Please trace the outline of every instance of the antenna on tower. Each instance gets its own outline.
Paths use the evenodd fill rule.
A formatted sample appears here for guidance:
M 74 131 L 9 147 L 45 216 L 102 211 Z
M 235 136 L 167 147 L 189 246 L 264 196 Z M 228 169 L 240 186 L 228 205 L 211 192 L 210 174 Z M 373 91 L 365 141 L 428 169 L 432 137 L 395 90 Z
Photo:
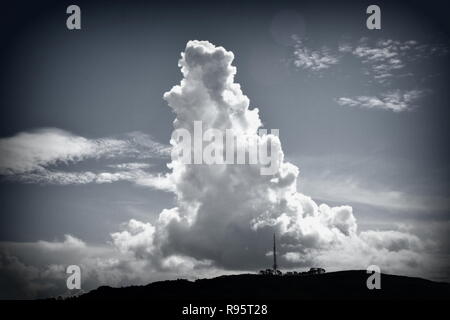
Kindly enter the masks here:
M 273 235 L 273 260 L 274 258 L 273 265 L 273 270 L 276 271 L 277 271 L 277 267 L 276 254 L 276 243 L 275 232 Z

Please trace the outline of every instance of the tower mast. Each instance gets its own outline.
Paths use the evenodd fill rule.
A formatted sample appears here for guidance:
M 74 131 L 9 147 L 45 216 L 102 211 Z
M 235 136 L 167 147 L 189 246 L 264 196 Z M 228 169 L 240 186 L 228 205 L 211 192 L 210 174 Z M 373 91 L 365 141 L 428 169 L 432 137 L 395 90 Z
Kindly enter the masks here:
M 274 257 L 273 266 L 273 270 L 276 271 L 277 271 L 277 267 L 276 254 L 276 245 L 275 232 L 273 235 L 273 259 Z

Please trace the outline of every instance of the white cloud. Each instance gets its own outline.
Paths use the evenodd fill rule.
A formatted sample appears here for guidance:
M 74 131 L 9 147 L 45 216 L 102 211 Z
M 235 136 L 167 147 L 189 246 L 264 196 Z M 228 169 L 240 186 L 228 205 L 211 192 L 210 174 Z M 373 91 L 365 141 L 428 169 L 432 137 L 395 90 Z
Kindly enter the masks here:
M 155 174 L 157 175 L 147 173 L 133 178 L 132 180 L 136 185 L 145 187 L 149 187 L 154 189 L 159 190 L 170 192 L 174 192 L 175 190 L 174 182 L 172 180 L 171 176 L 164 174 Z
M 151 167 L 151 164 L 147 163 L 142 163 L 130 162 L 128 163 L 122 163 L 111 165 L 109 165 L 109 167 L 119 169 L 131 170 L 140 169 L 146 169 Z
M 448 53 L 448 49 L 441 45 L 422 44 L 414 40 L 402 41 L 390 39 L 384 39 L 376 41 L 371 41 L 367 38 L 362 38 L 355 43 L 347 41 L 340 43 L 336 48 L 324 47 L 318 50 L 310 49 L 299 37 L 294 35 L 293 62 L 295 67 L 318 72 L 330 68 L 346 58 L 352 58 L 362 64 L 363 68 L 362 73 L 368 77 L 368 84 L 377 85 L 373 87 L 379 92 L 379 87 L 382 86 L 382 93 L 349 97 L 341 97 L 334 100 L 339 104 L 349 106 L 356 106 L 364 108 L 375 108 L 399 112 L 409 110 L 415 107 L 414 103 L 428 91 L 420 88 L 422 84 L 417 82 L 415 87 L 420 89 L 397 89 L 397 84 L 393 82 L 402 78 L 415 76 L 418 62 L 434 57 L 442 56 Z M 416 77 L 422 79 L 422 75 Z
M 375 158 L 370 155 L 351 155 L 344 153 L 334 153 L 330 155 L 312 156 L 297 155 L 291 158 L 293 162 L 302 166 L 303 170 L 302 179 L 298 179 L 298 191 L 309 195 L 314 199 L 320 199 L 324 201 L 341 202 L 353 204 L 361 204 L 380 208 L 387 212 L 405 213 L 418 212 L 429 214 L 435 214 L 439 212 L 445 212 L 450 210 L 450 197 L 437 194 L 432 190 L 424 190 L 417 192 L 423 184 L 422 178 L 417 178 L 415 182 L 404 185 L 399 185 L 397 179 L 389 180 L 395 173 L 402 177 L 405 169 L 409 173 L 414 167 L 404 163 L 399 166 L 379 158 Z
M 308 70 L 319 71 L 330 68 L 333 65 L 337 64 L 339 60 L 338 56 L 332 54 L 330 49 L 324 47 L 318 50 L 312 50 L 307 47 L 301 40 L 297 39 L 296 40 L 295 48 L 293 54 L 294 58 L 293 62 L 296 67 Z
M 81 240 L 71 235 L 65 235 L 65 237 L 64 241 L 60 242 L 55 241 L 53 242 L 43 241 L 39 241 L 38 243 L 42 248 L 50 250 L 57 250 L 78 249 L 84 249 L 86 248 L 86 244 Z
M 450 209 L 450 198 L 437 196 L 414 194 L 409 193 L 405 190 L 401 190 L 385 187 L 382 189 L 370 187 L 362 184 L 354 176 L 339 176 L 335 177 L 327 175 L 323 176 L 318 176 L 313 179 L 302 179 L 303 190 L 315 198 L 331 201 L 341 201 L 364 204 L 377 207 L 402 211 L 407 212 L 411 210 L 428 212 L 445 211 Z
M 389 85 L 392 79 L 399 76 L 412 76 L 412 72 L 404 73 L 403 69 L 418 61 L 432 56 L 445 54 L 447 50 L 441 46 L 434 46 L 422 44 L 415 40 L 401 41 L 389 39 L 379 40 L 371 43 L 368 38 L 362 38 L 355 46 L 348 43 L 341 44 L 338 49 L 342 54 L 350 54 L 359 59 L 367 68 L 366 73 L 374 79 L 378 83 L 384 85 Z
M 415 75 L 411 71 L 405 72 L 405 69 L 412 66 L 419 61 L 433 57 L 442 56 L 447 54 L 448 50 L 445 46 L 437 44 L 438 45 L 423 44 L 414 40 L 402 41 L 390 39 L 383 39 L 376 41 L 371 41 L 367 38 L 361 38 L 357 43 L 352 43 L 348 41 L 340 43 L 337 47 L 324 47 L 315 50 L 308 47 L 307 42 L 294 35 L 293 37 L 295 44 L 293 50 L 293 63 L 295 67 L 313 71 L 321 71 L 339 63 L 345 57 L 349 56 L 355 58 L 361 62 L 364 67 L 364 73 L 377 83 L 383 85 L 387 86 L 391 84 L 393 79 L 399 77 L 406 77 Z
M 100 249 L 88 246 L 82 250 L 83 242 L 66 237 L 61 245 L 42 242 L 28 246 L 28 254 L 20 254 L 19 245 L 13 245 L 16 258 L 6 254 L 1 267 L 11 271 L 14 267 L 33 268 L 26 272 L 36 283 L 42 283 L 43 273 L 50 274 L 44 264 L 33 266 L 24 258 L 33 253 L 51 260 L 56 266 L 68 263 L 81 264 L 86 271 L 90 286 L 106 283 L 114 285 L 140 283 L 161 278 L 180 277 L 185 273 L 198 276 L 224 271 L 257 270 L 270 265 L 270 258 L 266 254 L 270 248 L 273 231 L 277 233 L 281 265 L 286 268 L 320 266 L 330 269 L 364 269 L 371 264 L 378 264 L 384 272 L 395 272 L 426 276 L 434 267 L 422 263 L 428 252 L 435 249 L 406 231 L 360 231 L 352 207 L 345 205 L 333 207 L 318 203 L 297 190 L 298 168 L 285 160 L 280 140 L 272 135 L 258 137 L 257 130 L 262 126 L 257 108 L 249 109 L 249 100 L 234 81 L 236 70 L 231 64 L 234 57 L 233 53 L 205 41 L 189 41 L 179 63 L 183 76 L 182 82 L 163 95 L 175 115 L 174 128 L 184 128 L 192 133 L 194 120 L 202 121 L 206 129 L 232 130 L 234 134 L 245 134 L 258 139 L 272 139 L 275 144 L 277 170 L 273 176 L 260 175 L 260 165 L 186 165 L 174 158 L 168 165 L 171 171 L 166 177 L 175 195 L 176 206 L 162 211 L 156 221 L 144 222 L 131 219 L 122 231 L 111 233 L 112 241 L 109 246 Z M 51 249 L 61 246 L 72 248 L 64 251 Z M 178 141 L 170 141 L 174 147 Z M 111 176 L 102 176 L 107 181 Z
M 71 235 L 65 235 L 64 241 L 44 241 L 19 243 L 15 242 L 0 242 L 0 282 L 2 286 L 0 297 L 5 299 L 18 298 L 29 298 L 46 297 L 59 294 L 69 294 L 66 285 L 67 276 L 66 271 L 67 266 L 73 264 L 80 266 L 82 271 L 82 289 L 92 289 L 94 285 L 102 284 L 97 279 L 96 273 L 102 274 L 95 261 L 103 260 L 115 253 L 113 249 L 88 245 L 81 240 Z
M 107 165 L 106 170 L 74 171 L 66 171 L 69 166 L 88 159 L 118 161 L 129 158 L 135 159 L 139 161 L 147 161 L 152 158 L 167 158 L 171 148 L 153 140 L 149 135 L 137 132 L 133 132 L 120 137 L 111 138 L 89 139 L 69 133 L 59 129 L 48 128 L 29 132 L 22 132 L 12 137 L 0 139 L 0 175 L 7 179 L 27 183 L 69 185 L 73 184 L 102 183 L 110 183 L 118 181 L 130 181 L 142 185 L 166 190 L 170 189 L 170 183 L 164 180 L 164 175 L 154 175 L 146 171 L 152 165 L 142 162 L 125 162 Z
M 70 133 L 56 129 L 42 129 L 34 132 L 23 132 L 9 138 L 4 138 L 0 140 L 0 149 L 1 153 L 0 162 L 0 173 L 4 174 L 15 173 L 22 173 L 42 169 L 46 166 L 54 164 L 58 162 L 66 163 L 79 161 L 87 157 L 94 157 L 108 151 L 114 151 L 119 150 L 123 147 L 120 141 L 114 140 L 101 140 L 97 142 L 86 139 L 82 137 L 71 135 Z
M 162 259 L 161 266 L 165 269 L 171 270 L 180 274 L 186 274 L 194 272 L 198 270 L 210 268 L 212 264 L 211 261 L 205 260 L 200 261 L 188 256 L 174 255 Z
M 126 253 L 132 252 L 140 257 L 144 257 L 149 255 L 154 249 L 153 241 L 155 229 L 156 228 L 149 223 L 144 223 L 133 219 L 128 222 L 126 230 L 120 232 L 112 233 L 111 235 L 114 244 L 121 252 Z
M 59 185 L 63 186 L 68 185 L 81 185 L 93 183 L 98 184 L 107 184 L 121 181 L 125 181 L 133 183 L 138 186 L 147 187 L 157 190 L 170 192 L 174 190 L 173 184 L 169 177 L 165 174 L 158 173 L 154 174 L 131 166 L 122 171 L 106 172 L 93 172 L 89 171 L 77 172 L 72 172 L 45 170 L 41 170 L 19 175 L 9 176 L 5 177 L 22 183 L 46 185 Z
M 90 171 L 78 172 L 50 171 L 52 170 L 41 169 L 41 170 L 34 171 L 21 174 L 13 175 L 8 175 L 4 178 L 24 183 L 47 185 L 47 184 L 54 185 L 75 185 L 93 183 L 96 179 L 96 174 Z
M 376 231 L 368 230 L 370 231 L 361 232 L 360 237 L 369 247 L 380 250 L 385 249 L 392 252 L 396 252 L 404 250 L 420 251 L 424 249 L 424 245 L 418 237 L 414 235 L 392 230 L 386 231 Z
M 164 257 L 159 264 L 155 264 L 150 260 L 137 257 L 128 251 L 129 247 L 123 247 L 121 241 L 107 245 L 100 245 L 87 244 L 74 236 L 66 235 L 64 241 L 12 242 L 0 242 L 0 282 L 2 286 L 0 293 L 0 299 L 27 299 L 44 298 L 54 296 L 71 296 L 92 290 L 102 285 L 118 286 L 141 285 L 160 280 L 175 279 L 182 277 L 191 279 L 195 276 L 209 277 L 219 275 L 227 272 L 212 267 L 208 261 L 198 261 L 194 258 L 177 255 Z M 70 265 L 78 265 L 81 270 L 81 290 L 68 290 L 66 286 L 66 280 L 68 276 L 65 269 Z M 144 224 L 137 223 L 136 225 L 127 226 L 127 232 L 143 234 L 140 244 L 134 240 L 135 247 L 144 248 L 152 243 L 147 243 L 145 237 L 151 229 Z M 127 233 L 123 233 L 118 238 L 122 237 Z
M 370 109 L 380 109 L 389 110 L 394 112 L 398 112 L 407 111 L 413 109 L 416 105 L 417 100 L 424 95 L 424 91 L 418 90 L 411 90 L 407 91 L 395 90 L 380 95 L 380 97 L 373 96 L 369 96 L 343 97 L 337 98 L 336 101 L 339 105 L 343 106 L 358 107 Z
M 393 73 L 405 67 L 402 51 L 400 50 L 399 46 L 410 49 L 410 42 L 401 43 L 397 41 L 390 40 L 384 41 L 379 41 L 372 47 L 367 44 L 365 40 L 363 40 L 363 44 L 357 45 L 351 53 L 355 56 L 361 59 L 364 64 L 369 66 L 368 73 L 372 75 L 377 82 L 382 83 L 387 83 L 394 75 Z
M 111 138 L 89 139 L 79 136 L 74 135 L 66 131 L 53 128 L 45 128 L 29 132 L 22 132 L 12 137 L 0 139 L 0 174 L 6 175 L 11 174 L 19 174 L 38 170 L 42 170 L 50 166 L 60 164 L 75 163 L 90 158 L 111 158 L 129 156 L 135 156 L 141 159 L 144 158 L 167 157 L 170 151 L 169 147 L 156 142 L 149 136 L 142 133 L 134 132 L 120 138 Z
M 356 219 L 350 206 L 331 207 L 325 204 L 319 204 L 297 191 L 298 168 L 284 159 L 280 141 L 276 138 L 277 162 L 277 172 L 272 176 L 259 175 L 259 165 L 186 165 L 175 159 L 168 165 L 173 171 L 168 175 L 173 183 L 177 202 L 177 207 L 163 210 L 150 228 L 153 238 L 148 247 L 152 260 L 163 261 L 166 256 L 180 256 L 193 258 L 197 261 L 211 261 L 213 266 L 233 270 L 240 268 L 253 270 L 269 264 L 266 254 L 270 246 L 272 232 L 278 233 L 281 254 L 286 254 L 284 263 L 293 267 L 325 263 L 332 265 L 336 249 L 353 254 L 352 259 L 340 261 L 343 268 L 367 268 L 366 262 L 377 263 L 386 271 L 403 269 L 418 264 L 423 254 L 419 239 L 405 232 L 359 233 Z M 236 70 L 231 64 L 234 56 L 231 52 L 203 41 L 189 41 L 179 63 L 184 76 L 180 85 L 175 86 L 163 96 L 176 114 L 175 127 L 193 131 L 193 120 L 201 120 L 206 128 L 213 127 L 220 130 L 230 129 L 241 134 L 256 135 L 261 123 L 257 109 L 249 109 L 249 100 L 242 92 L 239 85 L 233 82 Z M 123 241 L 132 244 L 140 240 L 145 228 L 135 234 L 128 232 L 124 234 Z M 131 245 L 126 247 L 138 256 L 142 256 L 143 248 Z M 423 272 L 417 266 L 416 273 Z M 171 141 L 172 145 L 176 145 L 177 141 Z
M 433 54 L 442 54 L 446 53 L 445 47 L 437 46 L 433 47 L 429 45 L 420 44 L 416 41 L 380 40 L 371 44 L 367 38 L 361 38 L 358 43 L 354 44 L 348 42 L 344 42 L 338 45 L 337 48 L 328 47 L 324 47 L 314 50 L 308 47 L 305 41 L 294 35 L 293 38 L 295 42 L 293 53 L 294 58 L 293 62 L 295 67 L 314 71 L 318 71 L 329 68 L 333 65 L 338 64 L 343 57 L 350 56 L 355 58 L 361 61 L 363 65 L 367 67 L 365 71 L 367 75 L 369 75 L 377 82 L 381 84 L 388 84 L 393 77 L 399 75 L 405 76 L 409 74 L 399 74 L 405 67 L 414 61 L 428 57 Z

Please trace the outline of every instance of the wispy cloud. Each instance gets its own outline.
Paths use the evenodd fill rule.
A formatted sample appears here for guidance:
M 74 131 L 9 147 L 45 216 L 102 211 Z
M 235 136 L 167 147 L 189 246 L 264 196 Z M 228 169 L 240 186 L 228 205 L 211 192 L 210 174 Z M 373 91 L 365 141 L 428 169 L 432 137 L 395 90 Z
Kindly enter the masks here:
M 355 58 L 361 62 L 365 68 L 364 73 L 369 76 L 377 83 L 382 84 L 389 85 L 393 77 L 400 76 L 412 76 L 413 73 L 403 71 L 409 66 L 418 61 L 432 57 L 442 56 L 448 53 L 448 49 L 445 46 L 438 44 L 433 45 L 420 43 L 415 40 L 402 41 L 390 39 L 383 39 L 376 41 L 371 41 L 367 38 L 362 38 L 355 42 L 342 42 L 334 47 L 324 46 L 317 49 L 312 49 L 305 40 L 293 35 L 294 42 L 293 53 L 293 63 L 295 67 L 312 71 L 321 71 L 339 63 L 344 57 L 349 56 Z
M 427 58 L 434 55 L 442 55 L 447 53 L 446 48 L 439 45 L 434 45 L 422 44 L 415 40 L 401 41 L 389 39 L 385 39 L 370 43 L 368 38 L 362 38 L 355 46 L 348 43 L 341 44 L 338 49 L 342 54 L 350 54 L 359 59 L 366 66 L 365 73 L 373 78 L 375 82 L 384 85 L 389 85 L 392 79 L 398 76 L 413 76 L 412 72 L 404 72 L 405 67 L 409 66 L 415 61 Z
M 394 112 L 400 112 L 410 110 L 415 106 L 414 104 L 418 99 L 424 95 L 424 91 L 418 90 L 410 90 L 408 91 L 396 90 L 394 91 L 390 91 L 386 93 L 381 94 L 379 97 L 375 96 L 369 96 L 343 97 L 337 98 L 336 101 L 339 105 L 343 106 L 358 107 L 372 109 L 379 109 L 390 110 Z
M 446 197 L 417 194 L 412 194 L 403 190 L 387 189 L 376 189 L 366 185 L 362 185 L 360 181 L 355 177 L 335 177 L 327 176 L 326 178 L 322 177 L 315 179 L 303 179 L 300 184 L 304 187 L 304 191 L 309 193 L 312 197 L 326 201 L 344 201 L 354 204 L 356 203 L 393 210 L 400 210 L 406 212 L 413 210 L 418 211 L 432 212 L 450 210 L 450 198 Z
M 189 166 L 175 159 L 167 166 L 171 169 L 169 176 L 177 190 L 176 204 L 161 211 L 157 219 L 151 222 L 132 219 L 120 231 L 111 233 L 111 242 L 102 251 L 68 235 L 61 243 L 37 242 L 26 247 L 41 260 L 41 268 L 23 262 L 19 254 L 10 255 L 8 249 L 18 244 L 8 244 L 5 251 L 0 250 L 0 274 L 12 279 L 25 279 L 25 286 L 53 283 L 66 284 L 59 278 L 55 281 L 47 266 L 55 265 L 60 275 L 64 274 L 64 265 L 74 263 L 83 267 L 84 288 L 98 287 L 98 280 L 110 285 L 129 284 L 158 279 L 158 272 L 167 270 L 163 277 L 168 278 L 170 273 L 180 278 L 185 271 L 189 274 L 220 269 L 233 270 L 253 270 L 267 264 L 266 250 L 260 243 L 276 231 L 280 239 L 280 256 L 287 267 L 303 267 L 315 265 L 337 266 L 342 269 L 359 269 L 375 263 L 387 272 L 400 272 L 404 274 L 421 275 L 429 274 L 427 261 L 432 261 L 428 255 L 436 249 L 409 232 L 391 231 L 360 231 L 352 207 L 344 205 L 334 207 L 318 203 L 298 190 L 299 168 L 285 159 L 281 143 L 277 139 L 277 173 L 272 176 L 261 176 L 253 166 L 224 166 L 220 168 L 208 166 Z M 257 109 L 249 109 L 249 100 L 234 81 L 236 70 L 232 65 L 234 54 L 205 41 L 189 41 L 179 63 L 184 76 L 180 83 L 165 93 L 164 97 L 176 115 L 176 128 L 192 129 L 190 119 L 200 116 L 207 125 L 226 122 L 221 131 L 229 128 L 240 132 L 245 127 L 249 136 L 257 136 L 261 122 Z M 134 160 L 107 166 L 110 174 L 96 173 L 90 178 L 110 182 L 125 172 L 147 172 L 141 161 Z M 38 165 L 31 165 L 31 171 L 24 170 L 25 174 L 45 170 L 51 171 L 50 164 L 78 159 L 79 153 L 69 153 L 64 147 L 58 156 L 45 158 L 39 149 Z M 163 175 L 150 180 L 133 177 L 136 183 L 164 186 L 171 185 Z M 211 109 L 211 105 L 224 105 L 220 110 Z M 233 99 L 222 99 L 225 93 L 231 95 Z M 121 153 L 113 152 L 115 158 L 120 158 Z M 442 267 L 432 265 L 433 271 Z M 359 198 L 369 197 L 364 192 Z M 89 143 L 81 139 L 83 146 Z M 384 199 L 368 199 L 373 202 Z M 341 182 L 338 190 L 344 189 Z M 83 151 L 84 156 L 91 153 Z
M 337 64 L 339 60 L 338 57 L 332 54 L 330 49 L 326 47 L 321 48 L 316 50 L 312 50 L 306 47 L 302 41 L 294 37 L 296 40 L 295 49 L 293 53 L 294 57 L 293 64 L 298 68 L 300 68 L 315 71 L 320 71 L 324 69 L 327 69 L 331 66 Z
M 393 162 L 389 163 L 385 159 L 381 159 L 369 154 L 362 155 L 335 154 L 331 156 L 308 156 L 298 155 L 291 160 L 302 165 L 304 174 L 298 182 L 300 191 L 309 195 L 314 199 L 322 201 L 344 202 L 352 205 L 361 204 L 386 209 L 385 212 L 410 213 L 419 211 L 429 214 L 437 214 L 450 211 L 450 197 L 444 193 L 436 193 L 434 189 L 424 189 L 424 179 L 430 179 L 417 174 L 413 183 L 398 183 L 402 178 L 391 180 L 392 176 L 402 177 L 418 169 L 413 165 L 404 163 L 400 165 Z
M 173 254 L 159 259 L 157 263 L 146 258 L 145 254 L 152 244 L 152 226 L 148 223 L 133 220 L 124 226 L 124 230 L 111 235 L 111 241 L 105 244 L 98 244 L 88 243 L 72 235 L 66 234 L 62 240 L 26 242 L 0 242 L 0 282 L 2 286 L 0 293 L 0 299 L 29 299 L 55 297 L 59 296 L 68 297 L 86 292 L 103 285 L 116 286 L 144 285 L 154 281 L 181 278 L 210 277 L 237 272 L 217 268 L 208 261 L 204 260 L 198 260 L 192 257 Z M 82 273 L 82 290 L 68 290 L 66 286 L 67 275 L 66 270 L 67 266 L 74 264 L 80 266 Z M 135 256 L 134 252 L 142 252 L 141 256 Z
M 410 110 L 414 108 L 419 99 L 431 90 L 423 88 L 421 83 L 415 83 L 412 88 L 410 81 L 405 85 L 399 85 L 398 80 L 415 76 L 418 62 L 434 57 L 442 56 L 448 53 L 448 49 L 444 46 L 439 44 L 424 44 L 414 40 L 401 41 L 390 39 L 384 39 L 372 41 L 367 38 L 362 38 L 356 41 L 350 41 L 342 42 L 333 47 L 323 47 L 319 49 L 310 49 L 307 42 L 294 35 L 293 63 L 294 67 L 322 75 L 324 71 L 341 62 L 344 58 L 359 62 L 362 66 L 362 74 L 366 75 L 368 87 L 374 93 L 348 97 L 341 97 L 334 99 L 338 104 L 344 106 L 359 107 L 369 109 L 379 109 L 400 112 Z
M 397 41 L 390 40 L 384 41 L 385 40 L 379 41 L 373 46 L 369 46 L 366 39 L 364 37 L 357 46 L 352 49 L 340 47 L 339 50 L 342 52 L 348 52 L 360 59 L 364 65 L 368 66 L 366 73 L 369 75 L 373 76 L 374 80 L 380 83 L 387 83 L 397 70 L 403 69 L 405 66 L 403 59 L 403 53 L 408 50 L 409 51 L 413 46 L 417 44 L 415 41 L 409 41 L 401 43 Z
M 6 176 L 7 179 L 29 184 L 52 185 L 81 185 L 93 183 L 98 184 L 106 184 L 123 181 L 131 182 L 139 186 L 148 187 L 159 190 L 168 191 L 173 191 L 173 186 L 169 179 L 163 174 L 159 173 L 155 174 L 139 169 L 129 169 L 121 171 L 111 172 L 102 171 L 98 172 L 86 171 L 77 172 L 53 171 L 44 169 L 13 176 Z
M 66 185 L 96 183 L 100 184 L 121 181 L 130 181 L 142 185 L 154 187 L 160 189 L 170 189 L 169 184 L 163 182 L 163 176 L 150 173 L 146 170 L 152 166 L 147 161 L 153 158 L 168 158 L 170 147 L 154 141 L 151 136 L 138 132 L 134 132 L 118 137 L 112 137 L 96 139 L 90 139 L 72 134 L 63 130 L 51 128 L 46 128 L 30 132 L 22 132 L 12 137 L 0 139 L 0 175 L 7 179 L 26 183 Z M 115 161 L 116 163 L 106 165 L 103 169 L 78 171 L 71 170 L 67 167 L 89 159 Z M 131 158 L 138 161 L 132 162 L 124 161 Z

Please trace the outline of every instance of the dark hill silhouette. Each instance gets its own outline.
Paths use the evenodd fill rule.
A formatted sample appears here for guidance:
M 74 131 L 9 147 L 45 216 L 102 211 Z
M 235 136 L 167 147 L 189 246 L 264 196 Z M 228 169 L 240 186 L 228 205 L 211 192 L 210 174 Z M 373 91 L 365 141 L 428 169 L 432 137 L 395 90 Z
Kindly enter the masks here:
M 344 300 L 348 299 L 367 300 L 379 299 L 386 300 L 433 299 L 446 300 L 450 299 L 450 284 L 435 282 L 418 278 L 381 274 L 381 290 L 367 290 L 366 281 L 369 275 L 364 271 L 342 271 L 316 275 L 294 276 L 268 276 L 248 274 L 221 276 L 211 279 L 202 279 L 194 281 L 182 280 L 176 280 L 155 282 L 144 286 L 134 286 L 119 288 L 114 288 L 103 286 L 90 292 L 69 300 L 82 301 L 115 300 L 193 301 L 243 300 L 247 299 L 256 300 L 320 300 L 324 299 L 331 300 Z

